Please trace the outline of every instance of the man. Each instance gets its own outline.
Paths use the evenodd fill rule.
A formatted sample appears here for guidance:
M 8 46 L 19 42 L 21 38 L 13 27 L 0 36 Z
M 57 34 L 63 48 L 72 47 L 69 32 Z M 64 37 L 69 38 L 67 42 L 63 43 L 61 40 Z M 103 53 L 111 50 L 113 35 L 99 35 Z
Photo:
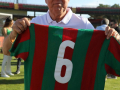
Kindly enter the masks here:
M 120 27 L 119 29 L 117 20 L 111 20 L 110 23 L 111 28 L 114 28 L 120 35 Z
M 69 8 L 67 8 L 69 1 L 70 0 L 45 0 L 46 4 L 47 4 L 49 9 L 47 13 L 48 14 L 46 14 L 42 16 L 38 16 L 31 20 L 31 23 L 35 23 L 43 25 L 48 25 L 64 27 L 68 28 L 85 29 L 94 29 L 94 28 L 90 22 L 86 19 L 81 17 L 76 16 Z M 6 37 L 4 42 L 3 49 L 3 53 L 7 55 L 10 54 L 8 51 L 11 47 L 12 45 L 12 40 L 13 42 L 16 37 L 18 33 L 19 34 L 23 33 L 24 30 L 26 30 L 27 26 L 30 26 L 30 23 L 27 18 L 22 18 L 24 19 L 20 19 L 16 21 L 13 27 L 13 30 L 10 35 Z M 120 37 L 119 35 L 115 30 L 108 27 L 107 26 L 105 33 L 107 35 L 107 39 L 108 39 L 112 36 L 116 36 L 115 37 L 120 43 Z M 53 86 L 46 87 L 45 85 L 44 87 L 48 88 L 46 89 L 48 90 L 49 88 L 50 87 L 55 87 Z M 26 87 L 25 90 L 30 90 L 29 88 Z M 36 89 L 32 88 L 31 90 L 39 90 L 37 89 Z M 46 80 L 46 81 L 50 79 L 45 78 Z M 25 82 L 26 83 L 27 83 L 26 79 Z M 40 68 L 36 69 L 39 70 L 39 69 Z M 37 85 L 39 85 L 38 82 Z M 55 82 L 50 82 L 53 83 Z M 27 73 L 26 71 L 25 73 Z
M 43 25 L 48 25 L 57 26 L 69 28 L 84 29 L 94 29 L 93 25 L 86 19 L 81 17 L 76 16 L 74 13 L 72 13 L 71 9 L 67 8 L 69 1 L 70 0 L 45 0 L 46 4 L 47 4 L 49 9 L 47 13 L 48 14 L 46 14 L 42 16 L 38 16 L 32 19 L 31 22 L 31 23 L 35 23 Z M 17 34 L 21 34 L 25 29 L 26 31 L 27 26 L 30 26 L 30 23 L 28 19 L 26 18 L 22 18 L 24 19 L 20 19 L 16 20 L 16 21 L 13 27 L 13 31 L 8 38 L 7 37 L 4 43 L 3 52 L 4 53 L 8 55 L 11 54 L 7 51 L 11 48 L 12 44 L 8 41 L 15 39 L 17 35 Z M 9 48 L 8 46 L 9 44 Z
M 38 16 L 31 20 L 31 23 L 35 23 L 45 25 L 51 25 L 56 26 L 67 27 L 71 28 L 84 29 L 94 29 L 94 28 L 90 22 L 86 19 L 81 17 L 79 17 L 72 13 L 72 11 L 68 8 L 67 8 L 69 1 L 70 0 L 45 0 L 46 4 L 47 4 L 49 9 L 47 13 L 48 14 L 46 14 L 42 16 Z M 11 39 L 11 41 L 15 39 L 17 35 L 17 34 L 21 34 L 25 29 L 26 31 L 27 26 L 30 26 L 30 23 L 28 19 L 26 18 L 24 18 L 16 20 L 15 24 L 13 26 L 13 30 L 9 36 L 5 39 L 3 47 L 3 53 L 7 55 L 11 54 L 7 51 L 11 48 L 12 44 L 10 41 Z M 111 38 L 109 37 L 111 36 L 115 36 L 117 40 L 119 40 L 119 36 L 120 37 L 117 32 L 116 33 L 114 29 L 109 29 L 111 28 L 107 27 L 105 33 L 107 35 L 107 39 Z
M 97 26 L 96 30 L 97 28 L 97 30 L 101 30 L 105 31 L 106 28 L 109 24 L 109 20 L 106 18 L 104 18 L 101 22 L 101 26 Z

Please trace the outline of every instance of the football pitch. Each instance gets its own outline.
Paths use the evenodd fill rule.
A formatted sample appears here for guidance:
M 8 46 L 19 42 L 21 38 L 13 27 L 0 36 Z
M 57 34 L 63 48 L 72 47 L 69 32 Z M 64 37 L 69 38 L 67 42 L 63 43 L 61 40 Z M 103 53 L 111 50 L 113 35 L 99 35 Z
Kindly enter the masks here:
M 22 60 L 20 71 L 21 73 L 17 75 L 11 76 L 10 78 L 6 78 L 0 77 L 0 90 L 24 90 L 24 61 Z M 107 80 L 105 84 L 105 89 L 103 90 L 120 90 L 120 77 L 116 79 L 107 79 Z M 17 65 L 17 59 L 16 61 L 14 57 L 13 56 L 11 63 L 11 69 L 13 73 L 16 71 Z M 0 54 L 0 73 L 1 71 L 1 67 L 3 58 L 3 54 Z

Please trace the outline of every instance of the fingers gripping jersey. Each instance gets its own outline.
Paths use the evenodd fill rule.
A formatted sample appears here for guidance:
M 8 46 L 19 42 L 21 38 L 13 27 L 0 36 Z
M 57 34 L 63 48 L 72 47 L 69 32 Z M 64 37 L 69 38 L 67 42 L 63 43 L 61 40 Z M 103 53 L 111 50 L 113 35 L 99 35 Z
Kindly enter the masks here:
M 25 60 L 24 65 L 25 70 L 24 72 L 25 86 L 25 90 L 104 90 L 105 78 L 106 74 L 109 73 L 118 76 L 120 75 L 120 55 L 119 57 L 120 49 L 120 44 L 113 38 L 115 37 L 111 37 L 111 39 L 107 40 L 105 34 L 104 36 L 104 31 L 90 30 L 65 28 L 53 26 L 47 26 L 34 24 L 30 24 L 32 25 L 22 34 L 18 35 L 10 51 L 11 55 L 22 58 Z

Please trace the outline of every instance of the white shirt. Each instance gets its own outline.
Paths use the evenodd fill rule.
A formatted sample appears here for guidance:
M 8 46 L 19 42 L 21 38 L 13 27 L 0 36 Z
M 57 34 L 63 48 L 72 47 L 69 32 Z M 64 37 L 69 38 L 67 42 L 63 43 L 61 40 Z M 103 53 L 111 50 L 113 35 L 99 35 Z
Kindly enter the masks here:
M 96 29 L 99 30 L 105 31 L 105 29 L 107 26 L 108 25 L 104 24 L 100 26 L 97 26 Z
M 47 14 L 40 16 L 38 16 L 32 19 L 31 22 L 32 23 L 34 23 L 44 25 L 58 26 L 68 28 L 84 29 L 94 29 L 93 25 L 87 20 L 89 19 L 83 18 L 80 16 L 75 15 L 71 10 L 72 9 L 67 8 L 67 12 L 68 11 L 64 18 L 59 22 L 57 24 L 57 22 L 52 20 L 49 13 L 49 9 L 47 13 Z

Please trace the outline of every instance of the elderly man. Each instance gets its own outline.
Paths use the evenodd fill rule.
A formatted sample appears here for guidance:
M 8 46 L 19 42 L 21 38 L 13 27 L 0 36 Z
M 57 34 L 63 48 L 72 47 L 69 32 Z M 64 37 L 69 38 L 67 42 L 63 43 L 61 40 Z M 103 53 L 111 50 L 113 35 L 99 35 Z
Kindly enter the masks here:
M 31 23 L 35 23 L 45 25 L 50 25 L 64 27 L 72 28 L 81 29 L 94 29 L 93 25 L 86 19 L 79 16 L 77 16 L 73 13 L 72 12 L 70 8 L 67 8 L 69 1 L 70 0 L 45 0 L 45 1 L 48 6 L 49 10 L 48 10 L 47 14 L 46 14 L 42 16 L 38 16 L 32 19 L 31 22 Z M 3 53 L 7 55 L 11 54 L 7 51 L 11 48 L 12 44 L 10 41 L 14 40 L 16 38 L 17 34 L 21 34 L 25 29 L 26 31 L 27 26 L 30 26 L 30 23 L 28 19 L 26 18 L 24 18 L 16 20 L 15 24 L 13 26 L 13 30 L 10 35 L 6 38 L 4 42 Z M 108 27 L 107 26 L 105 33 L 106 34 L 108 39 L 111 37 L 109 36 L 115 36 L 116 39 L 120 41 L 120 37 L 117 32 L 113 29 L 111 29 Z
M 97 30 L 101 30 L 105 31 L 106 28 L 109 24 L 109 20 L 106 18 L 104 18 L 101 22 L 101 26 L 97 26 L 96 28 Z
M 46 14 L 42 16 L 38 16 L 31 20 L 31 22 L 29 22 L 27 18 L 20 19 L 16 21 L 13 27 L 13 31 L 11 32 L 9 36 L 7 36 L 4 42 L 4 44 L 3 51 L 5 55 L 11 54 L 7 51 L 11 48 L 12 44 L 11 42 L 16 38 L 17 34 L 19 34 L 23 33 L 24 30 L 26 30 L 27 26 L 30 26 L 30 23 L 35 23 L 43 25 L 48 25 L 64 27 L 68 28 L 85 29 L 94 29 L 94 28 L 90 22 L 86 19 L 81 17 L 76 16 L 69 8 L 67 8 L 69 1 L 70 0 L 45 0 L 46 4 L 47 4 L 49 9 L 47 13 L 48 14 Z M 27 86 L 26 86 L 25 90 L 56 90 L 54 89 L 54 85 L 50 85 L 46 86 L 47 79 L 48 80 L 51 78 L 44 78 L 45 80 L 44 85 L 43 87 L 39 89 L 34 89 L 37 88 L 38 87 L 34 86 L 35 88 L 32 87 L 29 89 L 30 84 Z M 115 37 L 120 43 L 120 37 L 119 35 L 115 30 L 108 27 L 107 27 L 105 31 L 106 36 L 107 34 L 107 38 L 108 40 L 111 36 L 115 36 Z M 38 83 L 35 85 L 42 87 L 39 85 L 43 85 Z M 27 77 L 26 75 L 24 76 L 30 79 L 31 81 L 30 76 Z M 41 75 L 41 71 L 40 73 L 38 67 L 37 70 Z M 55 84 L 55 82 L 49 81 L 53 84 Z M 30 82 L 26 80 L 25 81 L 25 82 L 30 83 Z M 65 89 L 63 90 L 67 90 L 67 88 L 62 87 Z M 52 87 L 52 89 L 50 89 L 48 88 Z M 32 79 L 33 81 L 36 79 Z M 63 85 L 65 84 L 61 84 L 59 85 Z M 43 89 L 43 88 L 47 88 L 47 89 Z M 27 72 L 28 71 L 24 72 L 27 73 Z M 51 72 L 50 72 L 50 73 L 54 74 Z M 53 74 L 52 78 L 54 76 Z M 60 89 L 55 89 L 58 90 Z M 84 90 L 86 89 L 81 89 Z M 79 82 L 78 84 L 80 84 Z M 66 83 L 65 85 L 67 85 Z M 75 87 L 74 89 L 76 89 Z
M 43 25 L 50 25 L 64 27 L 80 29 L 94 29 L 93 25 L 86 19 L 79 16 L 79 17 L 74 14 L 71 10 L 70 8 L 67 8 L 69 1 L 70 0 L 45 0 L 46 4 L 47 4 L 49 9 L 47 13 L 48 14 L 46 14 L 42 16 L 38 16 L 32 19 L 31 22 L 31 23 L 35 23 Z M 25 29 L 26 31 L 27 26 L 30 26 L 30 23 L 27 18 L 22 18 L 24 19 L 20 19 L 16 20 L 16 21 L 13 27 L 13 31 L 8 38 L 7 37 L 4 43 L 3 52 L 7 55 L 11 54 L 7 51 L 11 48 L 12 44 L 8 41 L 13 40 L 14 40 L 17 35 L 17 34 L 21 34 Z
M 86 19 L 79 16 L 77 16 L 73 13 L 72 13 L 71 9 L 67 8 L 69 1 L 70 0 L 45 0 L 45 1 L 48 6 L 49 10 L 48 10 L 47 14 L 46 14 L 42 16 L 38 16 L 32 19 L 31 22 L 31 23 L 35 23 L 45 25 L 50 25 L 64 27 L 72 28 L 81 29 L 94 29 L 93 25 Z M 21 34 L 25 29 L 26 31 L 27 26 L 30 26 L 30 23 L 28 19 L 26 18 L 24 18 L 16 20 L 15 24 L 13 26 L 13 30 L 10 35 L 6 38 L 4 42 L 3 53 L 7 55 L 11 54 L 7 51 L 11 48 L 12 44 L 10 41 L 14 40 L 16 38 L 17 34 Z M 108 39 L 111 37 L 109 36 L 115 36 L 116 39 L 120 41 L 120 37 L 117 32 L 113 29 L 111 29 L 108 27 L 107 26 L 105 33 L 106 34 Z

